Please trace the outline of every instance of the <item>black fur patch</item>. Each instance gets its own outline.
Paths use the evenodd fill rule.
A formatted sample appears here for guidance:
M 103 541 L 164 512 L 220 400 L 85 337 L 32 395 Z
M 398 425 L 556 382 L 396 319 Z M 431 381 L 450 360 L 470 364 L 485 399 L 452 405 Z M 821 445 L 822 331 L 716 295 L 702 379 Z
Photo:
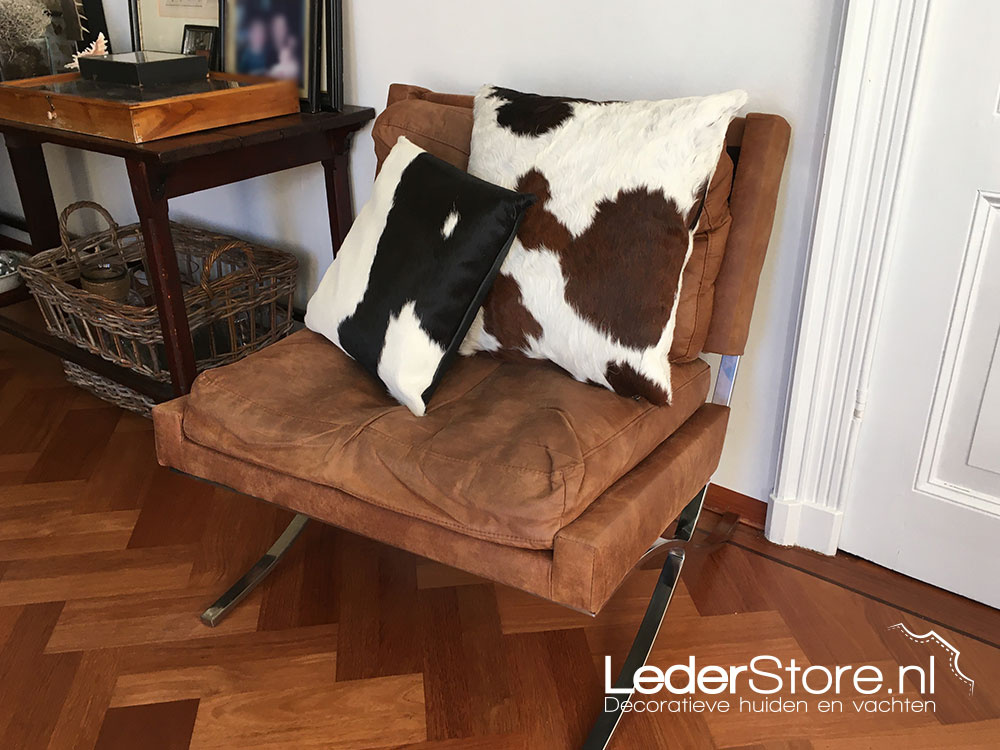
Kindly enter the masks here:
M 545 96 L 529 93 L 523 93 L 508 88 L 494 87 L 490 96 L 505 103 L 498 107 L 496 115 L 498 124 L 519 135 L 537 136 L 554 129 L 570 118 L 573 114 L 572 102 L 597 103 L 587 99 Z
M 509 249 L 524 211 L 535 200 L 532 196 L 518 194 L 479 179 L 425 152 L 415 157 L 401 174 L 370 271 L 366 291 L 354 314 L 341 322 L 338 331 L 341 347 L 378 378 L 377 370 L 390 318 L 398 315 L 407 302 L 415 302 L 415 315 L 430 338 L 446 351 L 423 398 L 426 404 L 466 334 Z M 460 217 L 447 239 L 442 234 L 442 226 L 453 211 Z

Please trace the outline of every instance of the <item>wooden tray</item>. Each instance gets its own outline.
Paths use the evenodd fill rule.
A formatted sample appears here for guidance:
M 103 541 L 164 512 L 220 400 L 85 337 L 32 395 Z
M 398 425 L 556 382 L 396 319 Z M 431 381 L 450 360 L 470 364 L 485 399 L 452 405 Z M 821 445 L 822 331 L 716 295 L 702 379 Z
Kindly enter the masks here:
M 143 88 L 82 80 L 77 72 L 4 82 L 0 86 L 0 118 L 135 143 L 140 143 L 193 132 L 300 112 L 299 95 L 295 82 L 246 75 L 211 72 L 208 79 L 189 83 Z

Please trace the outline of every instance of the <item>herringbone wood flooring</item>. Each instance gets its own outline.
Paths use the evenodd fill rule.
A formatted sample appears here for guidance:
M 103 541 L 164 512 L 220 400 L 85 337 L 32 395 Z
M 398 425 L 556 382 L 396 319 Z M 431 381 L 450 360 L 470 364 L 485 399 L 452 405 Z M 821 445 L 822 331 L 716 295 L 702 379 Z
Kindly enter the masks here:
M 266 548 L 290 517 L 276 508 L 163 470 L 156 465 L 150 423 L 96 400 L 64 382 L 57 359 L 0 336 L 0 744 L 4 748 L 380 748 L 504 750 L 578 747 L 600 705 L 604 654 L 620 665 L 658 570 L 635 572 L 596 620 L 341 531 L 312 524 L 271 578 L 216 630 L 201 625 L 197 615 Z M 949 675 L 939 675 L 935 714 L 820 713 L 813 698 L 806 713 L 678 713 L 625 715 L 612 748 L 921 748 L 1000 747 L 1000 614 L 853 559 L 831 560 L 768 545 L 756 530 L 740 527 L 728 542 L 709 546 L 701 530 L 650 661 L 664 668 L 695 656 L 699 666 L 741 664 L 761 653 L 821 665 L 925 663 L 927 650 L 887 628 L 900 621 L 919 633 L 933 627 L 962 650 L 961 666 L 977 683 L 972 697 Z M 702 530 L 719 518 L 706 513 Z

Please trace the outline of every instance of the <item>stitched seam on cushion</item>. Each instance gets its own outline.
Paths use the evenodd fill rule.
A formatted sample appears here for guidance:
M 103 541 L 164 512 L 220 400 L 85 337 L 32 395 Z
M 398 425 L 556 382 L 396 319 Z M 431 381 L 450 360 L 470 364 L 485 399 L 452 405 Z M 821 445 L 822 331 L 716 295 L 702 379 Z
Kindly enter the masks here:
M 460 394 L 454 396 L 446 401 L 441 401 L 427 408 L 427 413 L 433 413 L 450 404 L 454 403 L 467 396 L 484 385 L 487 381 L 492 380 L 500 367 L 500 363 L 490 363 L 495 365 L 478 381 Z
M 579 539 L 568 539 L 566 540 L 585 548 L 591 552 L 591 576 L 589 596 L 591 606 L 595 599 L 595 586 L 597 563 L 597 548 L 589 543 Z M 553 548 L 555 542 L 554 539 Z
M 597 565 L 597 552 L 595 548 L 592 548 L 591 572 L 590 593 L 590 603 L 592 607 L 595 602 L 596 575 Z
M 469 152 L 456 145 L 452 142 L 446 141 L 432 134 L 406 124 L 402 124 L 390 121 L 384 121 L 379 125 L 382 127 L 390 127 L 399 129 L 422 137 L 439 144 L 447 146 L 462 153 L 468 154 Z
M 622 434 L 631 428 L 641 420 L 660 407 L 650 405 L 647 409 L 630 421 L 616 432 L 598 444 L 589 449 L 583 454 L 584 458 L 588 457 L 605 446 L 610 442 L 616 439 Z M 704 371 L 700 369 L 697 374 L 690 377 L 682 384 L 678 386 L 678 390 L 685 388 L 697 377 Z
M 565 525 L 563 520 L 565 516 L 567 503 L 568 503 L 568 489 L 565 477 L 565 475 L 560 472 L 561 476 L 563 491 L 563 501 L 558 523 L 560 530 Z
M 658 407 L 651 405 L 650 406 L 616 431 L 598 444 L 590 448 L 583 454 L 584 458 L 588 457 L 594 452 L 599 450 L 605 446 L 610 442 L 616 439 L 638 422 L 646 417 L 650 413 Z
M 487 466 L 544 476 L 554 476 L 552 472 L 500 463 L 486 462 L 447 456 L 428 449 L 423 449 L 426 454 L 440 459 L 468 465 Z M 201 379 L 239 399 L 271 414 L 288 418 L 288 413 L 271 408 L 225 386 L 213 378 L 207 372 L 202 374 Z M 651 406 L 606 439 L 583 454 L 584 458 L 588 457 L 628 430 L 658 407 Z M 329 427 L 347 427 L 346 423 L 329 422 L 318 419 L 295 415 L 293 419 L 320 424 Z M 413 446 L 381 431 L 373 423 L 368 426 L 368 431 L 376 433 L 383 438 L 403 446 Z M 378 420 L 387 413 L 404 407 L 396 405 L 381 413 L 373 419 Z M 697 375 L 694 375 L 679 387 L 686 388 Z M 569 468 L 575 468 L 585 464 L 581 461 L 575 461 Z M 470 392 L 487 380 L 488 376 L 468 391 Z M 566 501 L 564 497 L 563 514 L 565 511 Z M 358 435 L 353 433 L 350 440 Z M 564 470 L 558 470 L 564 476 Z
M 314 485 L 333 488 L 346 494 L 392 512 L 432 523 L 436 525 L 463 531 L 466 535 L 482 538 L 526 542 L 536 544 L 549 544 L 549 550 L 554 543 L 554 536 L 550 539 L 536 538 L 499 534 L 483 531 L 464 525 L 435 518 L 421 513 L 404 511 L 352 490 L 336 485 L 328 485 L 300 477 L 294 477 Z M 205 449 L 237 461 L 242 461 L 267 470 L 281 473 L 279 469 L 256 460 L 239 458 L 202 444 L 190 437 L 185 429 L 183 431 L 185 438 Z
M 337 422 L 330 422 L 310 417 L 297 415 L 292 416 L 285 412 L 277 410 L 260 403 L 245 395 L 235 391 L 219 382 L 213 378 L 207 377 L 208 371 L 201 375 L 199 379 L 208 383 L 262 410 L 272 414 L 301 421 L 312 422 L 329 427 L 347 427 L 349 424 Z M 401 406 L 390 407 L 390 411 L 405 408 Z
M 394 127 L 422 137 L 439 144 L 452 148 L 462 154 L 469 155 L 469 151 L 466 151 L 458 147 L 453 144 L 435 137 L 429 134 L 409 126 L 400 125 L 395 123 L 382 121 L 379 127 Z M 391 148 L 387 142 L 382 138 L 373 133 L 373 138 L 377 138 L 383 145 Z
M 553 472 L 499 463 L 489 463 L 448 456 L 424 448 L 426 454 L 440 459 L 472 465 L 493 467 L 553 477 Z M 213 378 L 205 377 L 208 373 L 203 373 L 202 379 L 216 387 L 266 412 L 288 418 L 287 412 L 282 412 L 261 404 L 247 396 L 223 385 Z M 368 428 L 368 432 L 373 432 L 384 438 L 400 445 L 413 447 L 412 445 L 379 430 L 375 425 L 371 424 Z M 334 423 L 308 417 L 303 417 L 296 415 L 292 419 L 316 423 L 331 427 L 348 427 L 346 423 Z M 467 391 L 466 394 L 482 385 L 495 371 L 494 369 L 481 381 Z M 401 406 L 394 406 L 379 414 L 375 419 L 383 417 L 386 413 L 405 408 Z M 574 466 L 581 465 L 578 461 Z
M 463 459 L 438 453 L 430 449 L 424 448 L 425 454 L 440 459 L 468 465 L 483 466 L 488 466 L 508 469 L 525 473 L 532 473 L 544 476 L 552 477 L 554 472 L 495 462 L 487 463 L 470 459 Z M 500 364 L 491 370 L 478 382 L 463 393 L 461 397 L 456 397 L 453 401 L 466 397 L 493 380 L 500 369 Z M 379 430 L 376 426 L 372 425 L 369 430 L 388 440 L 404 446 L 410 446 L 411 444 L 389 435 Z M 575 463 L 568 468 L 583 464 L 581 460 L 574 459 Z
M 489 463 L 448 456 L 424 449 L 425 453 L 436 458 L 461 463 L 480 466 L 486 466 L 528 473 L 533 473 L 545 476 L 553 476 L 552 472 L 545 471 L 499 463 Z M 209 380 L 213 385 L 242 400 L 270 413 L 288 418 L 288 414 L 260 404 L 246 396 L 230 389 L 214 380 Z M 389 435 L 379 430 L 372 423 L 367 431 L 375 433 L 386 439 L 403 446 L 412 447 L 412 445 Z M 306 417 L 296 416 L 292 419 L 315 422 L 326 426 L 337 427 L 347 427 L 345 423 L 332 423 Z M 404 407 L 390 407 L 389 411 L 395 411 Z M 384 412 L 375 419 L 383 416 L 388 412 Z M 357 436 L 352 434 L 352 439 Z
M 526 473 L 531 473 L 550 477 L 554 476 L 555 472 L 529 468 L 500 463 L 491 463 L 470 459 L 465 459 L 441 454 L 429 449 L 422 449 L 425 454 L 440 459 L 469 465 L 493 467 Z M 411 444 L 378 430 L 375 426 L 371 426 L 368 431 L 377 433 L 379 436 L 403 446 L 415 447 Z M 559 474 L 563 470 L 558 470 Z
M 698 292 L 696 296 L 694 322 L 691 335 L 688 340 L 684 353 L 685 360 L 698 353 L 691 351 L 696 336 L 698 331 L 698 322 L 701 316 L 702 300 L 702 294 L 705 283 L 708 266 L 708 259 L 711 253 L 713 236 L 715 230 L 714 223 L 711 216 L 711 211 L 709 208 L 706 212 L 709 226 L 713 228 L 706 232 L 707 245 L 704 260 L 702 264 L 702 273 L 699 281 Z
M 357 438 L 376 421 L 385 415 L 388 411 L 383 411 L 365 420 L 353 430 L 348 438 L 344 442 L 345 447 L 349 443 L 353 442 Z M 389 409 L 389 411 L 394 411 L 395 407 Z
M 569 467 L 575 471 L 578 466 L 585 476 L 586 466 L 583 452 L 579 450 L 580 446 L 580 438 L 578 433 L 570 421 L 561 409 L 554 407 L 545 407 L 545 409 L 556 413 L 563 423 L 573 436 L 578 450 L 581 454 L 580 460 L 573 459 Z M 565 525 L 564 520 L 566 513 L 566 509 L 568 502 L 568 488 L 565 470 L 560 470 L 560 473 L 563 486 L 563 502 L 561 512 L 559 518 L 559 527 L 561 528 Z M 545 449 L 547 454 L 552 458 L 552 451 L 546 447 Z M 582 479 L 580 483 L 582 486 Z

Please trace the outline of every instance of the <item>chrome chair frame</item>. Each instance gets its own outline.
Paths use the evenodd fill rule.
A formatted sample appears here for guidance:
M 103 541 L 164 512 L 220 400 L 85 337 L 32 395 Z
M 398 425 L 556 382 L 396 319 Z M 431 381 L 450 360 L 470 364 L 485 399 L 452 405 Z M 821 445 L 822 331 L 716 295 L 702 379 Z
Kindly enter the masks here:
M 708 485 L 704 486 L 679 514 L 674 538 L 659 537 L 637 562 L 636 566 L 669 546 L 666 560 L 652 592 L 648 606 L 629 651 L 613 686 L 617 691 L 628 690 L 628 694 L 604 695 L 615 698 L 614 710 L 605 710 L 607 699 L 581 750 L 605 750 L 622 716 L 622 704 L 634 693 L 634 674 L 644 666 L 660 629 L 678 582 L 685 558 L 684 545 L 691 540 L 700 517 Z M 739 355 L 727 355 L 721 357 L 711 402 L 729 407 L 739 363 Z
M 263 556 L 211 606 L 203 612 L 200 618 L 204 624 L 214 627 L 260 583 L 264 580 L 296 540 L 310 519 L 305 514 L 297 514 Z

